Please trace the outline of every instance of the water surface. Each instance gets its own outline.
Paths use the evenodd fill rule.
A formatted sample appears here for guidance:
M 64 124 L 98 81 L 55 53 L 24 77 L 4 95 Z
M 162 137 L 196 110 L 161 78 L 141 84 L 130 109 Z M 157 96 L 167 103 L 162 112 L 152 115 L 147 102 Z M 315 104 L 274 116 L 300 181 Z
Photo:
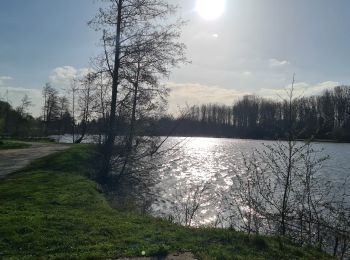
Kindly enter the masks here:
M 266 149 L 264 145 L 272 145 L 274 141 L 247 140 L 237 139 L 201 138 L 178 138 L 172 137 L 165 144 L 165 148 L 170 147 L 178 143 L 176 151 L 165 157 L 159 167 L 156 171 L 160 181 L 157 185 L 160 196 L 159 201 L 154 204 L 154 210 L 159 214 L 168 215 L 181 215 L 186 209 L 193 193 L 200 191 L 204 188 L 203 195 L 200 199 L 201 207 L 194 221 L 197 224 L 212 224 L 217 218 L 217 213 L 222 211 L 221 196 L 229 187 L 232 183 L 232 175 L 243 173 L 243 157 L 247 158 L 256 150 L 262 150 Z M 335 186 L 341 185 L 346 177 L 350 175 L 350 144 L 326 143 L 313 143 L 314 149 L 321 151 L 318 156 L 329 156 L 328 160 L 324 162 L 319 174 L 329 181 L 330 179 Z M 178 216 L 178 221 L 183 221 L 183 216 Z

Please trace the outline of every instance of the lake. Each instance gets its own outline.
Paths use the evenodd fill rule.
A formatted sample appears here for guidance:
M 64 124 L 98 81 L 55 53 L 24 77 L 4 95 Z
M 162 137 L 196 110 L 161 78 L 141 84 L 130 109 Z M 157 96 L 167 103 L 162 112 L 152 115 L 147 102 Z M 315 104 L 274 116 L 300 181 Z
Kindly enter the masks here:
M 274 144 L 274 141 L 247 140 L 239 139 L 201 138 L 190 138 L 170 137 L 164 145 L 164 149 L 175 146 L 176 144 L 176 148 L 165 155 L 158 164 L 157 168 L 153 173 L 158 182 L 154 188 L 157 198 L 152 206 L 153 214 L 158 216 L 167 217 L 171 216 L 177 222 L 184 223 L 184 213 L 189 206 L 193 201 L 194 196 L 197 196 L 196 200 L 200 206 L 192 223 L 194 225 L 209 225 L 218 220 L 218 212 L 221 212 L 222 203 L 220 195 L 226 191 L 232 183 L 232 176 L 240 172 L 243 166 L 242 161 L 243 157 L 249 157 L 256 150 L 265 150 L 264 145 Z M 313 147 L 317 150 L 323 150 L 319 156 L 324 156 L 328 155 L 331 158 L 324 162 L 319 174 L 329 180 L 336 186 L 341 185 L 346 177 L 350 177 L 350 144 L 334 143 L 313 143 Z M 66 136 L 61 138 L 61 142 L 71 142 L 71 136 Z M 87 142 L 92 142 L 93 138 L 89 137 Z

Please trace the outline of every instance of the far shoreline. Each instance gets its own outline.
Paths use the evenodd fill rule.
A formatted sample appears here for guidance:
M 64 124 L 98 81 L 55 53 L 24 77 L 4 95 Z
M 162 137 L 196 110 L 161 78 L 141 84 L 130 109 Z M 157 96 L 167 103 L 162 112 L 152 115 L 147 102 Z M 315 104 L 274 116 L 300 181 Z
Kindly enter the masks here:
M 262 141 L 287 141 L 287 139 L 283 139 L 283 138 L 279 139 L 265 138 L 266 139 L 247 137 L 248 138 L 240 137 L 233 137 L 219 136 L 199 135 L 193 136 L 187 135 L 171 135 L 167 136 L 161 135 L 154 135 L 154 137 L 171 138 L 200 138 L 221 139 L 241 140 Z M 296 141 L 301 142 L 305 142 L 309 141 L 312 143 L 323 143 L 344 144 L 350 144 L 350 141 L 344 141 L 329 139 L 303 139 L 299 138 L 301 139 L 296 139 Z M 67 133 L 63 135 L 51 135 L 44 138 L 46 138 L 51 140 L 55 140 L 56 143 L 59 136 L 60 137 L 68 135 L 73 135 L 71 134 Z M 99 136 L 95 134 L 88 134 L 90 135 L 86 135 L 86 138 L 90 136 Z M 118 137 L 122 137 L 122 135 L 117 135 Z M 39 137 L 42 138 L 44 137 Z M 16 139 L 19 140 L 21 139 Z

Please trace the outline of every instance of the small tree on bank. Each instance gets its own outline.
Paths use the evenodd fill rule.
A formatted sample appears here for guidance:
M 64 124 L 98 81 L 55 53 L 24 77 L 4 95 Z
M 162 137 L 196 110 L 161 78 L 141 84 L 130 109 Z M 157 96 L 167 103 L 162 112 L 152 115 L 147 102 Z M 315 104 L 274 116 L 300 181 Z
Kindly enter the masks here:
M 42 95 L 44 100 L 43 113 L 44 130 L 45 134 L 47 134 L 49 129 L 50 124 L 59 116 L 59 100 L 58 91 L 54 88 L 52 87 L 50 83 L 46 83 L 42 91 Z

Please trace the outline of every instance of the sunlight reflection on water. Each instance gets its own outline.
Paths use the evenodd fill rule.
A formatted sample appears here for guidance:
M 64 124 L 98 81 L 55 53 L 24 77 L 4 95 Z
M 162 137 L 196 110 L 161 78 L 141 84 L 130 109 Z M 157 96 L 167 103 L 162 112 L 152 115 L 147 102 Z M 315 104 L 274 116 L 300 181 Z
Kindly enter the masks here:
M 248 157 L 257 149 L 260 150 L 264 149 L 263 144 L 270 144 L 274 141 L 266 141 L 231 139 L 205 138 L 170 138 L 164 147 L 172 147 L 177 143 L 179 143 L 174 153 L 165 157 L 156 172 L 160 180 L 156 188 L 160 198 L 152 207 L 156 215 L 164 216 L 181 214 L 188 209 L 188 204 L 192 195 L 198 187 L 208 187 L 208 191 L 204 192 L 198 203 L 202 203 L 201 208 L 192 225 L 207 225 L 213 223 L 216 219 L 216 214 L 221 211 L 220 206 L 221 203 L 219 194 L 225 193 L 232 183 L 231 177 L 235 174 L 243 174 L 242 160 L 243 156 Z M 324 154 L 330 156 L 330 160 L 326 162 L 322 170 L 322 174 L 335 183 L 341 183 L 346 176 L 350 174 L 350 144 L 317 143 L 313 144 L 316 149 L 324 149 Z M 183 222 L 182 216 L 178 216 L 177 222 Z

